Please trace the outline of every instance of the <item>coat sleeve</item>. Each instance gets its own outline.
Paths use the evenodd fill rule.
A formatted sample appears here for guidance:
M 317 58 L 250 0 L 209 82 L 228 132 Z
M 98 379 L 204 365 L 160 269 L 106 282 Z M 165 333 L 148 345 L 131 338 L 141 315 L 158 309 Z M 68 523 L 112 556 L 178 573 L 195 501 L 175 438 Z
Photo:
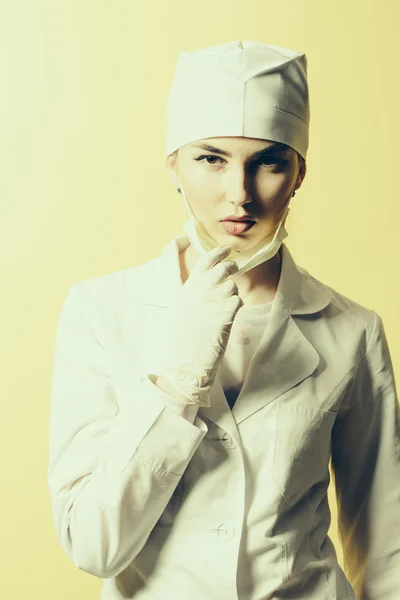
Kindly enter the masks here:
M 50 433 L 48 482 L 57 537 L 66 554 L 78 568 L 101 578 L 113 577 L 124 570 L 142 548 L 169 501 L 183 473 L 206 433 L 207 425 L 192 412 L 192 422 L 180 414 L 176 404 L 171 409 L 167 402 L 170 397 L 157 387 L 150 376 L 141 380 L 133 376 L 124 391 L 125 401 L 120 402 L 107 366 L 106 352 L 97 333 L 96 311 L 88 281 L 81 281 L 71 287 L 63 304 L 58 322 L 54 355 L 50 410 Z
M 356 593 L 359 600 L 398 600 L 400 596 L 400 413 L 393 367 L 382 319 L 372 311 L 375 319 L 371 335 L 367 341 L 365 353 L 355 369 L 345 409 L 339 411 L 332 435 L 332 464 L 336 490 L 339 532 L 343 548 L 345 572 Z

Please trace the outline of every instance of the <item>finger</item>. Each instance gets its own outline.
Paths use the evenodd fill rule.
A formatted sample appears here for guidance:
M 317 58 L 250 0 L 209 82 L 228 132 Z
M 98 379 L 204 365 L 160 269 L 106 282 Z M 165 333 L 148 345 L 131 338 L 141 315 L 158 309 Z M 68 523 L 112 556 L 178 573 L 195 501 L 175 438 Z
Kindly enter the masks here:
M 231 246 L 220 246 L 213 249 L 199 259 L 195 266 L 194 270 L 199 271 L 205 271 L 209 270 L 219 262 L 225 257 L 229 255 L 231 251 Z

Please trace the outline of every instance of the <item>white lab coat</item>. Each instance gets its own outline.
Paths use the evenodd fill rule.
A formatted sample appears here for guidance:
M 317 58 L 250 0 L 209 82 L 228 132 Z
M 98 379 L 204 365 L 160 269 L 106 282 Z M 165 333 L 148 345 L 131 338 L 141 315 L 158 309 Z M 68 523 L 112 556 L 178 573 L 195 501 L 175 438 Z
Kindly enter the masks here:
M 175 237 L 158 257 L 133 268 L 76 283 L 69 291 L 61 311 L 56 338 L 51 399 L 49 482 L 56 533 L 65 553 L 78 568 L 104 579 L 101 600 L 182 600 L 261 600 L 274 599 L 319 600 L 400 600 L 400 418 L 392 365 L 381 317 L 323 284 L 295 263 L 286 245 L 282 245 L 282 272 L 268 323 L 232 412 L 229 407 L 217 375 L 211 394 L 211 407 L 189 407 L 167 395 L 154 384 L 171 340 L 164 337 L 169 305 L 181 285 L 178 252 L 189 243 L 186 236 Z M 338 564 L 335 549 L 327 533 L 330 523 L 327 493 L 331 455 L 337 488 L 340 525 L 346 560 L 346 577 Z

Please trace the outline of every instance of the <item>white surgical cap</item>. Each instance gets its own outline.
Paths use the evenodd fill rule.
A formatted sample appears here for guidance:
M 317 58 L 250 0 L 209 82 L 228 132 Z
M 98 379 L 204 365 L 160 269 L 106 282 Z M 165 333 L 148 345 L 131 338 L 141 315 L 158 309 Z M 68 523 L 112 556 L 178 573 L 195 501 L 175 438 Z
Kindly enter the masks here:
M 184 145 L 200 139 L 228 136 L 257 138 L 284 143 L 293 148 L 305 159 L 308 150 L 310 110 L 307 77 L 307 59 L 304 53 L 259 42 L 246 40 L 230 42 L 193 51 L 183 51 L 179 55 L 167 105 L 167 128 L 166 151 L 168 155 Z

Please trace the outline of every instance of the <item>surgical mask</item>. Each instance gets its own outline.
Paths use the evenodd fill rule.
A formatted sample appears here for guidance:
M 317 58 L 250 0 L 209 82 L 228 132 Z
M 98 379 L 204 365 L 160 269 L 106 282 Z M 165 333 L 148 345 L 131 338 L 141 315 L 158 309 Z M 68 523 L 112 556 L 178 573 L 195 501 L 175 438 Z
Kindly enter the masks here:
M 257 245 L 247 250 L 239 250 L 233 251 L 226 257 L 223 260 L 235 261 L 239 268 L 235 275 L 242 274 L 264 262 L 274 257 L 279 250 L 282 243 L 289 235 L 283 224 L 283 222 L 289 210 L 289 201 L 285 212 L 274 233 L 264 239 Z M 191 209 L 186 197 L 181 181 L 179 180 L 180 187 L 184 200 L 186 212 L 188 219 L 182 226 L 194 248 L 201 254 L 205 254 L 211 250 L 221 245 L 212 239 L 202 228 L 198 220 Z

